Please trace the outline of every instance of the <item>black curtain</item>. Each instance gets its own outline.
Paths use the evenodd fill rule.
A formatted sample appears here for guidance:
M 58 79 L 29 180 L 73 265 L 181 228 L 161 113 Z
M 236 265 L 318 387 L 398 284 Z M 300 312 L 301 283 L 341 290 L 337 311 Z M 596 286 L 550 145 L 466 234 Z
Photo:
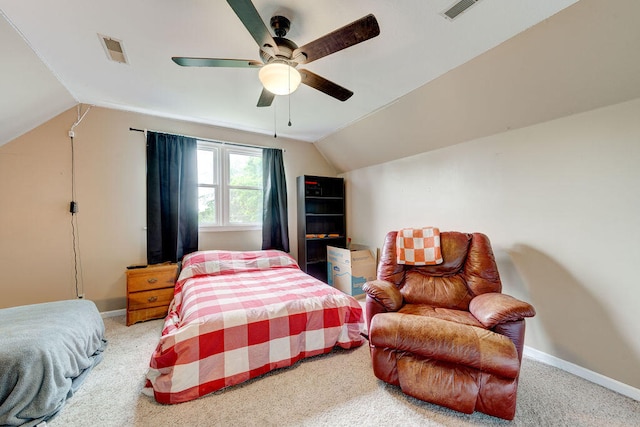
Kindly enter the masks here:
M 287 192 L 282 150 L 278 149 L 264 149 L 263 154 L 263 208 L 262 249 L 277 249 L 285 252 L 289 252 L 288 218 L 287 205 Z
M 147 132 L 147 264 L 179 261 L 185 255 L 198 249 L 198 197 L 197 174 L 197 139 L 176 135 Z

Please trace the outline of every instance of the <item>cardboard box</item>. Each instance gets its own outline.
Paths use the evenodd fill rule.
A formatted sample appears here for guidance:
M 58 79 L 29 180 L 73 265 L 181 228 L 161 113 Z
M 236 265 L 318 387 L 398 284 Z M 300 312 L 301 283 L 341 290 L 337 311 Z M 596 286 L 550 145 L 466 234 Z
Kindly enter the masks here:
M 329 246 L 327 246 L 327 252 L 328 284 L 338 289 L 347 294 L 355 296 L 363 294 L 362 286 L 365 282 L 376 279 L 376 273 L 377 265 L 376 260 L 372 253 L 368 248 L 358 245 L 351 245 L 351 249 L 346 249 Z

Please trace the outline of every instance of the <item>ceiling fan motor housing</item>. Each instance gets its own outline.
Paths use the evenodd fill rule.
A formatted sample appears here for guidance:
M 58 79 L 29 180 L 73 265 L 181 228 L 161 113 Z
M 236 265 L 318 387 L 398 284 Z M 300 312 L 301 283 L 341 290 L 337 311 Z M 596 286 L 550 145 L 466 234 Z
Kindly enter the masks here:
M 274 56 L 270 55 L 269 53 L 262 49 L 260 51 L 260 56 L 263 62 L 266 64 L 275 60 L 284 60 L 292 66 L 298 66 L 297 62 L 291 61 L 292 59 L 293 51 L 299 47 L 292 41 L 288 39 L 281 37 L 273 37 L 274 40 L 279 50 L 278 54 Z

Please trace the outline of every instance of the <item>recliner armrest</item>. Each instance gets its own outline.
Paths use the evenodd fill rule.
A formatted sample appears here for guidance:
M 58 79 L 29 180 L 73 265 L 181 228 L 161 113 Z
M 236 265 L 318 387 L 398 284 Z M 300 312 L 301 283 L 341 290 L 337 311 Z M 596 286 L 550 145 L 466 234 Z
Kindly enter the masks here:
M 362 290 L 370 297 L 382 304 L 387 311 L 397 311 L 403 306 L 403 298 L 401 293 L 393 283 L 382 280 L 373 280 L 362 285 Z
M 499 324 L 507 322 L 520 320 L 526 317 L 533 317 L 536 313 L 534 307 L 530 304 L 505 294 L 499 293 L 486 293 L 477 296 L 472 299 L 469 306 L 469 310 L 473 316 L 487 328 L 492 328 Z

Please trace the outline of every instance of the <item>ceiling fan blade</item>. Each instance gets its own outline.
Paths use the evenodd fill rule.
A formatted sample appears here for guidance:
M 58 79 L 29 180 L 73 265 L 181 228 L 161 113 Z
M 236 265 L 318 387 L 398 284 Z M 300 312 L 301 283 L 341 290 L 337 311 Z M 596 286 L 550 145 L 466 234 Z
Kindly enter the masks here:
M 307 70 L 302 69 L 297 71 L 299 71 L 301 75 L 301 83 L 305 84 L 339 100 L 344 102 L 352 96 L 353 92 L 322 77 Z
M 253 60 L 233 59 L 207 58 L 177 57 L 172 57 L 172 60 L 177 64 L 181 66 L 196 67 L 226 67 L 249 68 L 261 67 L 263 65 L 261 62 Z
M 266 89 L 264 87 L 259 98 L 257 105 L 257 107 L 270 107 L 275 97 L 275 95 Z
M 266 46 L 271 46 L 277 55 L 279 52 L 278 47 L 268 29 L 256 9 L 251 0 L 226 0 L 261 49 Z
M 377 36 L 380 32 L 378 22 L 373 14 L 368 15 L 307 44 L 298 48 L 293 52 L 292 57 L 295 61 L 301 64 L 309 63 L 332 53 L 339 51 Z

